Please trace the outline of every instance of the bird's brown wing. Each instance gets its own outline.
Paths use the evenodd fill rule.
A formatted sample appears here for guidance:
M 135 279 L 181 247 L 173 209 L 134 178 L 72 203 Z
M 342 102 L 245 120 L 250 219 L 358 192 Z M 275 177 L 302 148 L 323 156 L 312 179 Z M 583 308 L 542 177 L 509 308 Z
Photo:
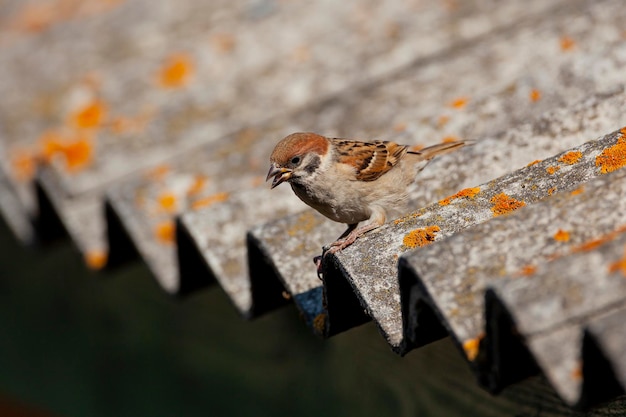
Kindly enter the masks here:
M 362 181 L 374 181 L 394 167 L 398 162 L 407 152 L 408 146 L 386 141 L 364 142 L 352 140 L 338 139 L 333 139 L 337 152 L 338 162 L 349 165 L 355 169 L 356 173 L 355 179 Z

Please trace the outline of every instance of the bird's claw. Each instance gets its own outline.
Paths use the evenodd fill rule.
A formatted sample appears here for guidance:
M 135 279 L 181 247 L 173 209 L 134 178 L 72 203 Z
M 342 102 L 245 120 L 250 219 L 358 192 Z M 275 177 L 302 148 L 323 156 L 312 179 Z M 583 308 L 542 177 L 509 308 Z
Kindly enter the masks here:
M 329 254 L 333 254 L 340 251 L 349 246 L 356 240 L 356 238 L 349 236 L 347 238 L 343 238 L 336 241 L 330 244 L 328 248 L 324 253 L 323 256 L 325 256 Z
M 320 280 L 322 279 L 322 267 L 323 261 L 329 254 L 333 254 L 342 250 L 346 247 L 353 243 L 355 239 L 351 239 L 349 238 L 343 238 L 331 243 L 328 247 L 324 247 L 322 255 L 317 256 L 313 258 L 313 262 L 314 262 L 317 268 L 317 275 Z

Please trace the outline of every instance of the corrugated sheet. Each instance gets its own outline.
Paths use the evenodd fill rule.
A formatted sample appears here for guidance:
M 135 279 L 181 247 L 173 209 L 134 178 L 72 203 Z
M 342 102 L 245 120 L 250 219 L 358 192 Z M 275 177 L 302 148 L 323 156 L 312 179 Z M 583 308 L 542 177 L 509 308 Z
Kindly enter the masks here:
M 485 334 L 483 295 L 487 287 L 496 285 L 495 294 L 512 312 L 513 321 L 523 320 L 516 331 L 563 398 L 572 403 L 580 402 L 584 374 L 581 367 L 582 336 L 586 322 L 580 315 L 605 312 L 620 307 L 624 294 L 601 280 L 613 266 L 617 269 L 619 257 L 602 267 L 597 266 L 601 253 L 595 250 L 600 244 L 621 237 L 626 223 L 622 210 L 624 171 L 617 171 L 558 194 L 538 204 L 526 207 L 508 217 L 492 220 L 459 235 L 406 256 L 401 271 L 403 287 L 406 334 L 416 345 L 428 342 L 428 331 L 440 321 L 475 363 L 477 371 L 482 372 L 484 366 L 507 369 L 498 362 L 514 362 L 521 357 L 504 342 L 493 349 L 491 355 L 500 356 L 495 366 L 482 364 L 479 347 Z M 579 166 L 571 170 L 575 176 L 584 171 L 585 160 L 589 169 L 602 175 L 602 157 L 624 145 L 624 131 L 608 136 L 610 146 L 584 152 Z M 495 379 L 509 381 L 521 377 L 507 375 L 526 372 L 534 368 L 521 366 Z M 488 311 L 486 317 L 492 316 L 490 327 L 512 332 L 511 327 L 497 322 L 499 316 Z M 580 282 L 588 283 L 590 288 L 581 288 Z M 550 270 L 550 275 L 544 275 L 543 268 Z M 500 384 L 491 380 L 492 389 Z
M 449 258 L 457 252 L 449 252 L 445 242 L 433 246 L 442 251 L 432 255 L 430 244 L 458 233 L 477 224 L 496 225 L 498 217 L 526 205 L 530 205 L 554 194 L 578 187 L 602 171 L 596 164 L 596 157 L 623 139 L 620 131 L 536 163 L 492 181 L 462 190 L 458 193 L 397 220 L 362 239 L 333 258 L 333 266 L 326 272 L 327 292 L 340 280 L 347 280 L 368 312 L 377 322 L 392 348 L 403 353 L 412 345 L 428 342 L 429 334 L 416 334 L 420 329 L 407 328 L 403 335 L 400 293 L 405 294 L 404 312 L 412 317 L 411 307 L 416 303 L 406 299 L 412 290 L 410 283 L 399 286 L 395 277 L 398 257 L 410 250 L 416 250 L 406 258 L 412 260 L 418 283 L 432 282 L 427 278 L 433 274 L 432 283 L 453 289 L 457 295 L 444 294 L 446 309 L 442 316 L 460 320 L 458 331 L 450 326 L 461 342 L 478 337 L 479 331 L 465 333 L 466 317 L 480 321 L 480 309 L 468 301 L 473 288 L 463 280 L 474 282 L 474 270 L 480 266 L 491 272 L 495 271 L 505 275 L 517 272 L 522 266 L 516 269 L 493 267 L 490 261 L 501 252 L 530 254 L 532 250 L 506 246 L 514 233 L 520 233 L 532 223 L 531 229 L 541 233 L 552 218 L 543 212 L 517 229 L 509 229 L 511 236 L 497 237 L 489 230 L 480 235 L 481 227 L 474 228 L 462 236 L 476 236 L 476 240 L 482 240 L 479 247 L 475 241 L 463 242 L 463 250 L 468 256 L 475 250 L 480 259 L 470 264 L 463 258 L 458 264 L 460 269 L 437 272 L 440 268 L 451 268 L 454 263 Z M 540 253 L 546 250 L 538 239 L 533 242 L 524 242 Z M 377 262 L 367 261 L 373 252 L 377 254 Z M 475 160 L 481 150 L 475 147 Z M 457 296 L 463 300 L 453 303 Z M 439 264 L 439 268 L 433 268 L 433 263 Z M 594 219 L 587 215 L 585 221 Z
M 133 0 L 89 15 L 53 16 L 44 33 L 8 41 L 0 60 L 1 78 L 11 82 L 0 83 L 0 93 L 4 98 L 0 111 L 8 154 L 2 166 L 12 179 L 16 172 L 10 161 L 39 156 L 53 160 L 44 189 L 51 188 L 49 199 L 65 199 L 54 204 L 65 208 L 58 214 L 84 253 L 102 252 L 106 247 L 103 228 L 95 222 L 74 228 L 74 210 L 83 212 L 83 205 L 94 207 L 109 184 L 192 148 L 258 122 L 398 68 L 410 62 L 479 35 L 481 31 L 509 26 L 516 18 L 541 13 L 552 4 L 538 1 L 524 6 L 509 1 L 501 12 L 484 16 L 490 2 L 474 1 L 452 12 L 438 6 L 436 0 L 430 5 L 384 3 L 372 10 L 352 1 L 336 5 L 317 3 L 289 5 L 266 2 L 245 5 L 228 2 L 151 2 Z M 91 149 L 88 164 L 78 158 L 69 168 L 62 158 L 47 154 L 60 143 L 74 145 L 72 149 L 86 153 L 85 146 Z M 426 23 L 434 20 L 467 27 L 464 31 L 432 31 Z M 414 15 L 417 20 L 404 20 L 407 14 Z M 431 13 L 418 13 L 425 6 Z M 99 216 L 101 211 L 92 211 L 91 216 Z M 380 17 L 370 20 L 370 12 Z
M 491 352 L 504 352 L 490 368 L 489 380 L 496 389 L 502 380 L 511 382 L 510 375 L 504 375 L 500 363 L 511 359 L 500 339 L 520 338 L 519 342 L 528 351 L 562 397 L 569 403 L 585 403 L 607 399 L 609 392 L 614 395 L 625 392 L 623 363 L 624 351 L 623 342 L 617 342 L 618 337 L 623 341 L 626 286 L 624 264 L 626 245 L 626 234 L 623 220 L 615 219 L 623 227 L 604 234 L 601 225 L 595 230 L 596 221 L 584 226 L 568 222 L 572 236 L 572 244 L 561 249 L 560 253 L 564 253 L 560 259 L 548 263 L 536 259 L 554 254 L 552 250 L 543 250 L 540 256 L 532 253 L 521 255 L 537 263 L 535 271 L 516 278 L 498 279 L 492 276 L 488 279 L 491 292 L 487 298 L 488 318 L 487 337 Z M 616 184 L 625 183 L 621 172 L 618 179 L 616 174 L 608 181 L 594 181 L 588 185 L 597 192 L 588 191 L 589 197 L 607 192 L 608 198 L 603 203 L 608 209 L 612 201 L 619 210 L 615 192 L 624 192 Z M 562 202 L 562 210 L 575 204 L 575 211 L 586 206 L 578 201 Z M 614 211 L 605 212 L 605 223 L 613 216 Z M 509 323 L 508 334 L 500 334 L 507 331 L 499 320 Z M 589 333 L 587 343 L 583 345 L 585 328 Z M 519 378 L 525 375 L 521 370 L 514 377 Z M 518 238 L 513 243 L 520 243 Z

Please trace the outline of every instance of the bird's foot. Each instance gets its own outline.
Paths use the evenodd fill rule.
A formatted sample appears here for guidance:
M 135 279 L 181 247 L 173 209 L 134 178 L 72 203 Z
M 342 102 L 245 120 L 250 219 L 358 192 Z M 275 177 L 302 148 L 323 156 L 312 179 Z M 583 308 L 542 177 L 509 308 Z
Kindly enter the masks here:
M 328 250 L 326 250 L 323 256 L 325 256 L 329 254 L 333 254 L 344 249 L 354 243 L 361 234 L 352 233 L 345 238 L 340 239 L 330 244 Z
M 348 235 L 348 238 L 343 238 L 339 239 L 323 249 L 322 255 L 315 256 L 313 259 L 317 269 L 317 275 L 320 280 L 322 279 L 323 263 L 327 255 L 336 253 L 336 252 L 340 251 L 351 244 L 356 240 L 356 237 L 352 239 Z
M 361 236 L 367 232 L 376 228 L 380 225 L 367 225 L 360 228 L 351 227 L 348 229 L 349 233 L 345 237 L 341 237 L 324 249 L 323 254 L 320 256 L 313 257 L 313 261 L 316 265 L 318 278 L 322 279 L 323 263 L 327 255 L 336 253 L 351 245 Z

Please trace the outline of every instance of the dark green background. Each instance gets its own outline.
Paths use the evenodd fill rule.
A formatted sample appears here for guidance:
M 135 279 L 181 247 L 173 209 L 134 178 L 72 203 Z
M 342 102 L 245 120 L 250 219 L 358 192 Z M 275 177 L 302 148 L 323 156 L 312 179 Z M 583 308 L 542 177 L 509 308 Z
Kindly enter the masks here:
M 242 321 L 218 286 L 182 299 L 172 298 L 161 291 L 145 266 L 136 262 L 107 275 L 88 272 L 74 248 L 66 241 L 42 248 L 26 248 L 19 245 L 0 221 L 0 393 L 62 416 L 348 416 L 425 416 L 542 415 L 563 409 L 541 381 L 519 385 L 495 398 L 478 388 L 469 368 L 448 338 L 401 358 L 392 353 L 371 322 L 325 342 L 313 336 L 301 322 L 293 305 L 251 322 Z M 537 405 L 536 385 L 544 396 Z

